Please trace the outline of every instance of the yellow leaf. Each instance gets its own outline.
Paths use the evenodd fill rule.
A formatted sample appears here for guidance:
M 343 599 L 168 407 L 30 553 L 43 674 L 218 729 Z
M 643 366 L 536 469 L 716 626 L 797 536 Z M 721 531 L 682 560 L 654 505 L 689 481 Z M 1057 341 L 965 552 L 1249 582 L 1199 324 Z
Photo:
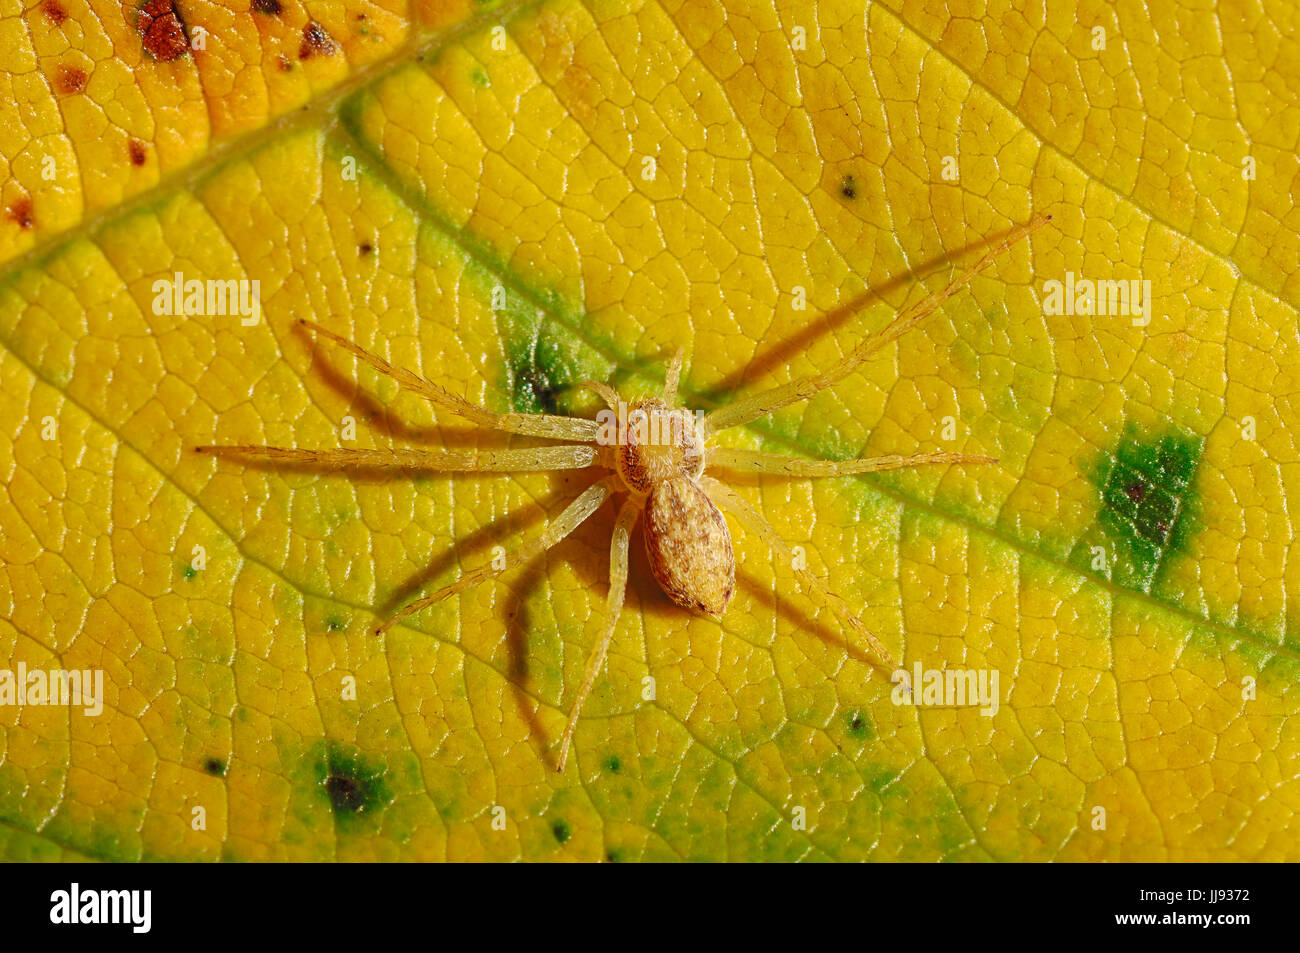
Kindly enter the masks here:
M 128 10 L 101 0 L 41 0 L 5 22 L 0 93 L 0 345 L 0 669 L 102 671 L 103 712 L 64 705 L 0 705 L 0 856 L 122 859 L 1296 859 L 1300 819 L 1295 530 L 1300 374 L 1296 12 L 1286 7 L 1119 4 L 995 14 L 965 0 L 939 4 L 571 0 L 527 4 L 357 2 L 324 17 L 284 2 L 178 5 L 189 48 L 151 57 Z M 609 506 L 541 560 L 373 636 L 396 606 L 533 535 L 592 479 L 581 471 L 496 477 L 328 474 L 195 455 L 196 444 L 493 448 L 507 442 L 458 423 L 295 326 L 306 317 L 491 409 L 593 414 L 586 378 L 649 389 L 675 347 L 686 348 L 685 401 L 704 409 L 822 370 L 1009 228 L 1044 212 L 1055 219 L 915 330 L 831 390 L 725 436 L 732 447 L 831 457 L 952 450 L 997 456 L 997 465 L 818 480 L 740 477 L 738 488 L 908 667 L 998 680 L 995 704 L 896 705 L 886 675 L 797 589 L 790 567 L 735 523 L 738 591 L 721 624 L 680 611 L 661 594 L 635 541 L 626 608 L 562 776 L 552 753 L 603 615 L 613 514 Z M 1091 315 L 1047 303 L 1065 281 L 1149 281 L 1146 313 Z M 876 295 L 865 311 L 835 310 L 866 290 Z M 202 283 L 196 313 L 184 313 L 189 281 Z

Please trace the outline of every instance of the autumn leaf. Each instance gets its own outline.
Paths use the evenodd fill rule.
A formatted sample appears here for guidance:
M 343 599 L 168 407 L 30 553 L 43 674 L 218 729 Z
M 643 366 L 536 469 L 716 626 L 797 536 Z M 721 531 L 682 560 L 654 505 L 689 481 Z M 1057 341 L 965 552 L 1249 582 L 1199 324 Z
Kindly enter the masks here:
M 1296 859 L 1300 828 L 1296 499 L 1300 397 L 1297 12 L 1287 5 L 1084 4 L 992 14 L 982 4 L 715 3 L 704 0 L 302 4 L 285 0 L 135 7 L 93 0 L 30 0 L 1 34 L 0 403 L 0 668 L 103 672 L 102 713 L 67 705 L 0 704 L 0 856 L 10 859 L 906 859 L 911 860 Z M 196 444 L 493 448 L 510 442 L 465 426 L 295 327 L 305 317 L 492 409 L 593 414 L 586 378 L 632 393 L 659 382 L 672 349 L 686 348 L 685 402 L 704 410 L 824 368 L 1015 224 L 1047 212 L 1055 219 L 915 330 L 828 392 L 726 435 L 729 446 L 831 458 L 950 449 L 997 456 L 997 464 L 820 480 L 742 477 L 734 483 L 908 668 L 998 681 L 988 704 L 897 704 L 887 675 L 798 589 L 789 567 L 735 523 L 738 592 L 721 623 L 682 612 L 656 588 L 636 542 L 626 609 L 562 776 L 552 753 L 603 617 L 612 509 L 515 575 L 424 611 L 378 639 L 372 628 L 403 602 L 539 532 L 592 478 L 581 472 L 503 477 L 336 473 L 197 456 Z M 1132 296 L 1118 315 L 1087 309 L 1081 282 L 1122 282 Z

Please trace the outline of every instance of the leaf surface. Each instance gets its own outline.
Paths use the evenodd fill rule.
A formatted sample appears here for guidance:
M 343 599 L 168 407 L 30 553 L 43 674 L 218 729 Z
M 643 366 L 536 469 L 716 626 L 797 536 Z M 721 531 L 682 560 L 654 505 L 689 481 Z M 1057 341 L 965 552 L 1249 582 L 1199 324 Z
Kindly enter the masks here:
M 104 670 L 104 712 L 0 706 L 0 854 L 8 858 L 199 859 L 1296 859 L 1300 804 L 1295 529 L 1300 378 L 1296 11 L 1287 4 L 1052 6 L 1049 14 L 983 14 L 981 4 L 730 3 L 549 0 L 539 4 L 181 4 L 187 30 L 205 26 L 207 46 L 166 63 L 149 57 L 118 4 L 42 0 L 5 20 L 0 320 L 0 665 Z M 832 390 L 725 437 L 735 447 L 831 457 L 953 449 L 998 456 L 998 465 L 813 481 L 742 477 L 733 481 L 907 666 L 998 672 L 999 710 L 893 705 L 887 680 L 796 587 L 789 569 L 735 523 L 739 590 L 722 624 L 684 614 L 659 593 L 635 541 L 627 606 L 563 777 L 549 766 L 604 607 L 612 508 L 515 576 L 427 610 L 379 640 L 370 631 L 397 604 L 535 533 L 593 478 L 581 472 L 493 477 L 330 474 L 198 457 L 195 444 L 501 447 L 294 328 L 304 316 L 497 411 L 595 412 L 576 384 L 607 379 L 628 394 L 655 385 L 673 348 L 687 348 L 687 403 L 704 409 L 827 367 L 1008 227 L 1046 211 L 1056 219 L 926 322 Z M 1149 279 L 1154 311 L 1145 328 L 1126 317 L 1044 313 L 1045 281 Z M 155 282 L 257 280 L 263 315 L 158 313 Z M 869 290 L 872 306 L 851 315 L 835 308 Z

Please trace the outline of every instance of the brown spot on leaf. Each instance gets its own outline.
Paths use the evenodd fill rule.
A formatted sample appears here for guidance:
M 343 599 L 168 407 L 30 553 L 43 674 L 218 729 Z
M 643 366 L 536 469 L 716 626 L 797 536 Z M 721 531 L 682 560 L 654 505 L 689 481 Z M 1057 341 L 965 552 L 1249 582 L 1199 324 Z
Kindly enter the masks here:
M 290 72 L 293 68 L 293 63 L 285 56 L 282 54 L 277 57 L 277 63 L 280 70 L 284 72 Z
M 189 47 L 188 39 L 183 22 L 172 0 L 148 0 L 138 10 L 137 29 L 146 52 L 159 62 L 171 62 L 185 53 Z
M 282 11 L 282 5 L 279 0 L 251 0 L 251 11 L 271 16 L 278 16 Z
M 326 779 L 326 791 L 336 811 L 356 812 L 360 810 L 364 804 L 365 799 L 360 786 L 354 778 L 333 775 Z
M 1139 502 L 1146 497 L 1146 485 L 1140 482 L 1135 482 L 1125 487 L 1125 492 L 1129 499 L 1134 502 Z
M 317 54 L 327 56 L 332 55 L 337 49 L 336 45 L 331 37 L 324 27 L 314 21 L 309 21 L 303 29 L 302 38 L 299 51 L 299 58 L 305 60 Z
M 857 186 L 854 176 L 850 175 L 846 175 L 841 182 L 840 193 L 844 198 L 851 201 L 855 199 L 857 195 Z
M 52 23 L 56 25 L 60 25 L 66 20 L 68 15 L 62 5 L 56 0 L 46 0 L 42 5 L 42 9 L 47 19 Z
M 368 255 L 373 251 L 373 247 L 371 243 L 366 241 L 359 244 L 359 251 L 362 256 Z
M 22 196 L 13 202 L 7 209 L 8 217 L 24 230 L 30 230 L 34 225 L 33 202 L 30 196 Z
M 542 41 L 541 70 L 550 82 L 555 84 L 556 92 L 570 112 L 582 123 L 591 121 L 606 95 L 583 59 L 569 20 L 564 15 L 545 13 L 538 19 L 538 31 Z
M 145 164 L 147 156 L 145 144 L 135 139 L 130 139 L 128 148 L 131 162 L 137 166 L 141 166 Z
M 84 90 L 87 80 L 87 74 L 83 69 L 65 65 L 61 65 L 58 70 L 57 87 L 59 92 L 65 95 L 77 94 Z

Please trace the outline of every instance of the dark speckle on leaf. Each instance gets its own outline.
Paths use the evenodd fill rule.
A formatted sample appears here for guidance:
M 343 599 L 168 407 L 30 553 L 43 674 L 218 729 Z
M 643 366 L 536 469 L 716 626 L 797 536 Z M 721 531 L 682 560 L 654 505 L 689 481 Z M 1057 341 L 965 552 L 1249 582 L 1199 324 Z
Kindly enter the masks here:
M 67 18 L 67 13 L 59 0 L 46 0 L 42 5 L 42 9 L 47 19 L 52 23 L 56 25 L 62 24 Z
M 58 70 L 57 85 L 59 92 L 65 95 L 77 94 L 83 91 L 88 79 L 86 72 L 78 67 L 61 65 Z
M 317 776 L 322 789 L 333 811 L 336 821 L 341 824 L 350 823 L 379 811 L 389 803 L 391 796 L 386 783 L 387 769 L 381 765 L 373 763 L 350 748 L 331 742 L 328 746 L 323 760 L 317 765 Z
M 846 721 L 850 735 L 856 738 L 870 738 L 873 734 L 871 722 L 868 717 L 859 711 L 854 711 L 847 716 Z
M 542 408 L 545 413 L 553 414 L 557 412 L 557 390 L 549 375 L 544 369 L 534 366 L 525 369 L 521 372 L 518 383 L 521 388 L 526 388 L 535 403 Z
M 147 156 L 147 151 L 145 145 L 140 141 L 135 139 L 131 139 L 128 145 L 128 150 L 131 162 L 137 166 L 141 166 L 145 164 Z
M 7 209 L 8 218 L 24 230 L 30 230 L 34 225 L 34 209 L 32 199 L 28 196 L 22 196 L 14 201 Z
M 362 256 L 368 256 L 373 250 L 373 246 L 368 240 L 359 244 L 359 251 Z
M 1125 492 L 1129 499 L 1135 502 L 1139 502 L 1146 496 L 1146 486 L 1140 482 L 1134 482 L 1125 487 Z
M 270 16 L 278 16 L 282 11 L 282 5 L 279 0 L 251 0 L 251 11 Z
M 846 175 L 843 179 L 840 186 L 840 193 L 845 199 L 854 200 L 857 196 L 857 187 L 855 179 L 852 175 Z
M 317 55 L 329 56 L 334 54 L 337 48 L 332 38 L 322 25 L 314 21 L 309 21 L 303 29 L 302 34 L 302 41 L 299 48 L 299 58 L 305 60 Z
M 224 762 L 216 758 L 208 758 L 204 765 L 205 770 L 211 775 L 220 777 L 225 775 L 227 768 Z
M 610 771 L 617 774 L 622 768 L 621 759 L 616 755 L 610 755 L 605 761 L 605 767 Z
M 145 51 L 154 59 L 160 62 L 170 62 L 178 58 L 190 48 L 184 24 L 172 0 L 148 0 L 139 9 L 137 16 L 137 29 Z
M 567 823 L 561 820 L 554 823 L 552 830 L 553 834 L 558 843 L 563 844 L 569 840 L 571 836 L 571 831 Z
M 326 779 L 326 789 L 332 804 L 336 812 L 343 812 L 356 813 L 364 808 L 365 800 L 363 790 L 357 779 L 341 775 L 332 775 Z

